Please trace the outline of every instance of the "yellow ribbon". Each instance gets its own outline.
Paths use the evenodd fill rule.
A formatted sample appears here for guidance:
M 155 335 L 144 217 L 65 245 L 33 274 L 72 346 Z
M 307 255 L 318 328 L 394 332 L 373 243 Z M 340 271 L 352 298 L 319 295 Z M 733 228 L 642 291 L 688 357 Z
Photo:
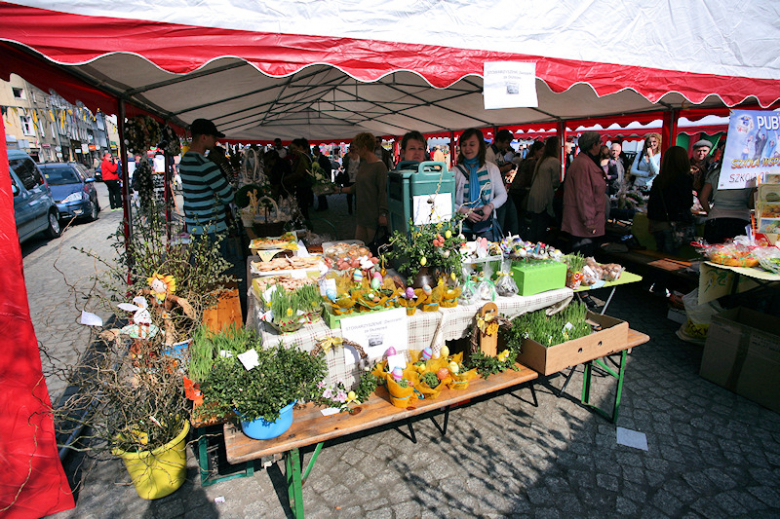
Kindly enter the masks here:
M 339 337 L 325 337 L 319 341 L 319 345 L 323 350 L 326 354 L 330 349 L 332 347 L 337 347 L 342 345 L 343 339 Z

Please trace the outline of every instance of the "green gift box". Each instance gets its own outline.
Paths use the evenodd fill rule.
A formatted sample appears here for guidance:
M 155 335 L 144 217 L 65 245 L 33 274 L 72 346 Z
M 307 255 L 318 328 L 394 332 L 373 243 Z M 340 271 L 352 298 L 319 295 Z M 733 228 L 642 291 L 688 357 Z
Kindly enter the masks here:
M 534 295 L 549 290 L 561 288 L 565 287 L 567 266 L 560 262 L 551 260 L 547 261 L 543 260 L 522 260 L 520 261 L 513 261 L 511 272 L 513 278 L 518 287 L 518 295 L 525 296 Z

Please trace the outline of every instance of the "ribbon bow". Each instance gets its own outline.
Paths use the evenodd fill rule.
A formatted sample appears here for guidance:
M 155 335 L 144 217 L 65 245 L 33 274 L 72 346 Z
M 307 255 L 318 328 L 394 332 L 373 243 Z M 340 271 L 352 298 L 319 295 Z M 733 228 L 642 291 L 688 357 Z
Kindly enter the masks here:
M 330 349 L 332 347 L 337 347 L 342 345 L 343 339 L 339 337 L 326 337 L 319 340 L 318 344 L 323 350 L 326 354 Z

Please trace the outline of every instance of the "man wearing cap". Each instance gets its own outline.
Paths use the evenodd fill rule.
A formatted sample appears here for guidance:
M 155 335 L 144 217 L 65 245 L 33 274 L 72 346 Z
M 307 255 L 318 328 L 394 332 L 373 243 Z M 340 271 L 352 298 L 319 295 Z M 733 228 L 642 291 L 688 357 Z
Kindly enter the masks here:
M 563 208 L 562 230 L 569 233 L 572 238 L 571 246 L 572 252 L 580 252 L 587 257 L 593 255 L 593 239 L 604 235 L 606 219 L 604 201 L 606 186 L 603 169 L 599 165 L 599 156 L 601 144 L 600 134 L 596 132 L 585 132 L 579 139 L 580 154 L 575 157 L 566 173 Z
M 197 119 L 191 124 L 192 143 L 188 151 L 181 159 L 180 166 L 184 204 L 185 220 L 189 234 L 199 238 L 207 236 L 214 240 L 217 234 L 226 233 L 227 228 L 226 211 L 234 198 L 233 190 L 217 164 L 207 159 L 205 154 L 216 146 L 217 139 L 225 136 L 216 127 L 212 121 L 204 119 Z M 226 240 L 222 241 L 221 247 L 225 258 L 229 260 L 226 253 Z
M 692 156 L 690 161 L 693 177 L 693 188 L 697 193 L 701 193 L 704 183 L 712 168 L 709 154 L 712 148 L 712 143 L 705 138 L 696 142 L 693 146 Z

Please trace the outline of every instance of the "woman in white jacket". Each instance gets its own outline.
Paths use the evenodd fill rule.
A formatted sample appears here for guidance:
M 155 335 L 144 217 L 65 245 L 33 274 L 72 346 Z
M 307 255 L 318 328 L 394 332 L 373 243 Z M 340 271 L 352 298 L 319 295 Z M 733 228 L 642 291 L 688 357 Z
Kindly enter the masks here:
M 660 169 L 661 157 L 660 147 L 661 145 L 661 136 L 656 133 L 651 133 L 646 136 L 642 152 L 636 156 L 630 172 L 634 179 L 634 187 L 648 191 L 651 189 L 653 180 L 658 174 Z
M 462 231 L 470 237 L 485 237 L 492 241 L 497 241 L 502 235 L 495 217 L 495 211 L 507 201 L 507 193 L 499 169 L 495 164 L 486 162 L 485 158 L 487 149 L 482 132 L 471 127 L 462 133 L 459 140 L 458 164 L 455 169 L 456 181 L 456 191 L 455 202 L 458 212 L 466 215 Z

